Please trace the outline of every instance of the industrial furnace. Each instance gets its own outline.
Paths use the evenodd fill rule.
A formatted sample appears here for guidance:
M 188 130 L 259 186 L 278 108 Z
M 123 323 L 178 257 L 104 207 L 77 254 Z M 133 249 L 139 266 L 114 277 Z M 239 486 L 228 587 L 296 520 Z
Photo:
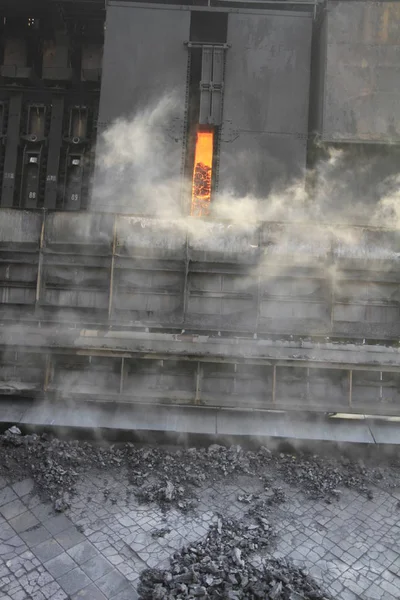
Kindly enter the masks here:
M 35 4 L 18 0 L 1 5 L 0 102 L 0 389 L 4 395 L 46 400 L 53 411 L 67 398 L 74 402 L 201 407 L 218 412 L 227 409 L 400 414 L 398 184 L 400 104 L 398 82 L 400 12 L 397 3 L 354 0 L 192 0 L 188 2 L 132 2 L 128 0 L 36 0 Z

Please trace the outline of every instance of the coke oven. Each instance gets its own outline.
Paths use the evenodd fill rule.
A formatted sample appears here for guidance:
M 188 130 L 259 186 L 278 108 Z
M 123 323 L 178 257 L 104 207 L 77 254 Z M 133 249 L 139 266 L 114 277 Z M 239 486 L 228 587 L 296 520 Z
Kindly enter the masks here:
M 0 101 L 0 373 L 1 405 L 13 410 L 26 400 L 39 402 L 42 417 L 29 413 L 32 423 L 72 406 L 73 415 L 100 402 L 146 412 L 156 405 L 160 411 L 196 408 L 223 414 L 227 410 L 256 411 L 261 420 L 274 411 L 400 415 L 398 174 L 400 109 L 398 81 L 400 12 L 397 3 L 365 0 L 191 0 L 185 3 L 113 0 L 37 0 L 34 7 L 23 0 L 1 4 Z M 187 417 L 175 427 L 184 431 L 191 418 Z

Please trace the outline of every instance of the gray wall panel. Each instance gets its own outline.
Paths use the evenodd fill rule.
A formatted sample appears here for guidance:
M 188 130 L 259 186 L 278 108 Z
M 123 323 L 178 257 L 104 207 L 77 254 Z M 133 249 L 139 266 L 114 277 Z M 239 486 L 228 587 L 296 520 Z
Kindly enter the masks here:
M 315 24 L 313 36 L 311 62 L 310 102 L 310 111 L 309 132 L 320 132 L 322 127 L 323 119 L 323 103 L 320 99 L 324 98 L 325 90 L 325 74 L 326 56 L 327 20 L 323 15 L 319 15 L 318 20 Z
M 340 141 L 379 142 L 400 141 L 400 38 L 399 34 L 400 18 L 400 7 L 397 2 L 345 1 L 328 2 L 327 18 L 328 30 L 326 51 L 327 55 L 325 78 L 325 93 L 322 98 L 324 117 L 321 134 L 324 140 Z
M 312 20 L 309 16 L 269 14 L 258 14 L 228 14 L 228 41 L 232 45 L 227 52 L 224 97 L 224 123 L 231 123 L 233 129 L 261 132 L 307 133 Z
M 223 117 L 220 151 L 219 192 L 232 191 L 237 195 L 251 194 L 264 199 L 276 182 L 286 183 L 292 176 L 298 176 L 305 165 L 306 145 L 302 137 L 307 135 L 312 21 L 310 15 L 265 13 L 251 14 L 228 14 L 228 42 L 232 45 L 227 51 L 226 60 Z
M 222 194 L 226 192 L 233 193 L 236 197 L 253 196 L 264 200 L 275 186 L 283 186 L 292 179 L 301 177 L 305 165 L 307 140 L 294 135 L 281 135 L 262 133 L 241 132 L 237 138 L 227 143 L 221 143 L 219 178 L 219 189 Z M 268 218 L 268 206 L 260 204 L 261 218 Z
M 176 117 L 183 119 L 187 71 L 187 50 L 184 44 L 189 38 L 190 12 L 137 7 L 120 4 L 116 5 L 110 4 L 107 8 L 106 29 L 99 120 L 102 125 L 122 116 L 132 116 L 150 104 L 156 102 L 167 92 L 175 91 L 181 100 L 177 105 Z
M 106 132 L 97 145 L 95 183 L 92 202 L 93 209 L 151 215 L 161 213 L 179 215 L 181 210 L 180 196 L 184 133 L 188 51 L 184 43 L 189 39 L 190 11 L 181 11 L 158 8 L 145 8 L 120 3 L 108 5 L 99 116 L 99 132 Z M 110 130 L 110 124 L 121 116 L 130 120 L 128 126 Z

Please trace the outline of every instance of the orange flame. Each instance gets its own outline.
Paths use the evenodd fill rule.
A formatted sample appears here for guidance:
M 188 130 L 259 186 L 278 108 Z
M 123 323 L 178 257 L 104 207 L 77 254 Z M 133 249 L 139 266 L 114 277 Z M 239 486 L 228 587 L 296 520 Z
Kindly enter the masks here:
M 213 149 L 213 137 L 214 133 L 212 129 L 207 130 L 199 130 L 197 133 L 193 174 L 192 191 L 191 216 L 208 216 L 210 211 L 211 189 Z

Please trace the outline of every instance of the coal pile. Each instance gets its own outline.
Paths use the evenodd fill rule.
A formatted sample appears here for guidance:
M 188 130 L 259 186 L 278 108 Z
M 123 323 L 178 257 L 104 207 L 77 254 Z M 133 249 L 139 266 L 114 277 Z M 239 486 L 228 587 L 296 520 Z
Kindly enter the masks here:
M 0 437 L 0 475 L 12 481 L 20 480 L 29 477 L 33 479 L 36 486 L 36 490 L 44 499 L 52 501 L 56 511 L 62 512 L 69 508 L 71 495 L 79 478 L 90 468 L 106 468 L 114 467 L 120 464 L 122 460 L 120 453 L 109 447 L 96 446 L 86 442 L 79 442 L 75 440 L 64 441 L 46 434 L 22 435 L 18 428 L 13 427 Z
M 321 590 L 313 579 L 303 570 L 296 568 L 288 562 L 268 559 L 257 562 L 253 560 L 254 554 L 267 549 L 274 537 L 272 527 L 266 519 L 255 524 L 250 521 L 246 522 L 220 518 L 210 528 L 206 538 L 175 553 L 170 560 L 170 568 L 166 570 L 148 569 L 142 572 L 138 588 L 139 598 L 143 600 L 201 599 L 220 600 L 264 599 L 277 600 L 326 600 L 330 597 Z
M 45 434 L 22 435 L 18 428 L 14 427 L 0 437 L 0 474 L 10 481 L 32 477 L 43 496 L 53 501 L 56 509 L 60 511 L 67 509 L 77 481 L 89 470 L 124 469 L 132 487 L 132 491 L 141 503 L 155 502 L 165 510 L 172 506 L 187 512 L 195 507 L 198 490 L 208 482 L 228 480 L 243 474 L 254 477 L 264 484 L 264 490 L 272 494 L 269 503 L 279 503 L 284 495 L 284 491 L 278 489 L 281 481 L 301 489 L 310 498 L 324 498 L 328 503 L 338 498 L 343 487 L 358 491 L 370 499 L 372 495 L 371 485 L 386 487 L 398 484 L 398 468 L 391 466 L 384 468 L 353 461 L 343 458 L 328 458 L 315 455 L 274 453 L 262 446 L 256 451 L 247 451 L 238 446 L 226 447 L 214 444 L 206 448 L 167 449 L 163 447 L 143 446 L 127 443 L 109 445 L 85 441 L 64 440 Z M 244 494 L 239 502 L 248 503 L 253 500 Z
M 382 482 L 384 475 L 381 469 L 367 469 L 361 462 L 352 462 L 346 458 L 330 459 L 316 455 L 310 456 L 280 454 L 274 461 L 277 472 L 285 482 L 300 487 L 304 493 L 313 499 L 325 499 L 331 501 L 340 497 L 340 488 L 344 487 L 355 490 L 372 500 L 373 495 L 370 486 Z

